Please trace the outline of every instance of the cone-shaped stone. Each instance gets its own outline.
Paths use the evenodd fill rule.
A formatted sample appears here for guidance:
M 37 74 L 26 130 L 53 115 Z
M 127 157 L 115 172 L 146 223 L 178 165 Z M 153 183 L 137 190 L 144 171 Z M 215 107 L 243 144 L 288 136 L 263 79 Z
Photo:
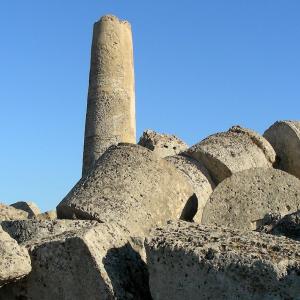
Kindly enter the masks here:
M 84 145 L 83 166 L 82 173 L 84 177 L 93 167 L 96 161 L 110 145 L 122 142 L 135 143 L 136 128 L 135 121 L 135 103 L 134 80 L 133 52 L 131 26 L 127 21 L 120 21 L 116 16 L 103 16 L 94 26 L 91 54 L 91 60 L 89 84 Z
M 86 176 L 81 179 L 57 207 L 57 215 L 59 219 L 85 219 L 96 220 L 102 223 L 117 223 L 127 229 L 132 236 L 144 236 L 152 227 L 163 224 L 168 220 L 180 218 L 186 220 L 192 220 L 196 212 L 194 207 L 198 204 L 193 189 L 184 175 L 168 162 L 160 158 L 151 151 L 139 145 L 122 143 L 116 146 L 111 146 L 101 157 L 97 162 L 94 169 Z

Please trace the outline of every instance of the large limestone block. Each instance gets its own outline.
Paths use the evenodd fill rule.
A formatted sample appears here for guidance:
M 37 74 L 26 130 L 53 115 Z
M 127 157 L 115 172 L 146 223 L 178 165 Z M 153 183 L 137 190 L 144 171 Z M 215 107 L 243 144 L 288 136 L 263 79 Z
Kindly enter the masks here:
M 262 225 L 265 215 L 270 214 L 279 214 L 284 215 L 296 211 L 300 205 L 300 180 L 293 176 L 285 172 L 270 168 L 256 168 L 236 173 L 219 184 L 216 188 L 207 202 L 203 212 L 202 224 L 213 224 L 227 226 L 245 230 L 254 230 Z
M 159 158 L 149 150 L 141 146 L 132 144 L 120 144 L 117 146 L 111 146 L 102 156 L 98 161 L 94 169 L 85 177 L 81 179 L 57 207 L 58 218 L 65 218 L 94 219 L 104 223 L 116 222 L 125 227 L 130 231 L 133 236 L 138 236 L 146 234 L 149 229 L 155 225 L 164 223 L 169 219 L 175 219 L 180 217 L 186 220 L 191 220 L 194 216 L 195 212 L 190 204 L 193 201 L 188 201 L 193 195 L 193 189 L 185 178 L 176 168 L 166 161 Z
M 9 234 L 4 231 L 0 225 L 0 287 L 10 282 L 15 281 L 27 275 L 31 270 L 31 265 L 30 258 L 28 252 L 24 247 L 20 247 L 16 241 L 9 236 Z M 1 295 L 1 288 L 0 293 Z
M 300 244 L 286 238 L 252 232 L 244 232 L 214 226 L 210 227 L 198 224 L 182 222 L 172 223 L 164 228 L 159 228 L 153 232 L 151 238 L 146 241 L 146 249 L 150 280 L 150 288 L 153 300 L 163 300 L 167 299 L 178 300 L 187 299 L 192 300 L 207 299 L 220 300 L 234 300 L 238 299 L 249 300 L 268 300 L 299 299 L 300 291 Z
M 144 131 L 142 136 L 140 139 L 138 144 L 151 150 L 157 155 L 162 158 L 165 157 L 175 155 L 180 153 L 188 149 L 188 145 L 174 135 L 165 134 L 161 134 L 151 130 L 147 130 L 145 131 Z
M 9 205 L 17 209 L 22 210 L 28 213 L 28 217 L 31 218 L 33 218 L 40 214 L 41 212 L 37 205 L 33 202 L 28 202 L 20 201 Z
M 273 147 L 278 157 L 278 163 L 276 167 L 289 173 L 294 175 L 300 179 L 300 121 L 277 121 L 264 133 L 264 137 L 268 140 Z
M 111 145 L 121 142 L 136 143 L 135 96 L 133 52 L 131 26 L 128 21 L 119 20 L 116 16 L 108 15 L 102 17 L 99 21 L 94 24 L 90 70 L 85 132 L 83 163 L 83 177 L 94 167 L 97 160 L 105 151 Z
M 32 272 L 25 278 L 13 284 L 9 284 L 0 290 L 0 300 L 6 300 L 24 299 L 31 300 L 41 299 L 46 300 L 74 300 L 91 299 L 95 300 L 110 299 L 149 299 L 148 278 L 145 264 L 131 246 L 129 242 L 128 233 L 125 229 L 115 224 L 101 224 L 95 221 L 71 220 L 43 221 L 27 220 L 20 226 L 21 222 L 14 221 L 10 227 L 10 233 L 18 235 L 18 231 L 23 230 L 31 233 L 27 236 L 20 234 L 19 239 L 28 250 L 32 261 Z
M 196 204 L 197 206 L 196 208 L 197 212 L 193 220 L 200 223 L 202 218 L 202 213 L 205 205 L 215 186 L 208 172 L 202 163 L 192 158 L 181 155 L 174 155 L 176 156 L 171 156 L 164 158 L 168 161 L 174 165 L 187 179 L 193 188 L 195 194 L 197 198 Z
M 275 160 L 275 152 L 267 140 L 254 131 L 237 126 L 234 126 L 225 132 L 214 134 L 203 140 L 186 151 L 186 154 L 202 162 L 208 170 L 216 183 L 220 182 L 234 173 L 240 171 L 257 167 L 271 167 Z
M 23 210 L 17 209 L 11 206 L 10 206 L 0 203 L 0 220 L 17 220 L 28 219 L 28 212 L 26 212 Z

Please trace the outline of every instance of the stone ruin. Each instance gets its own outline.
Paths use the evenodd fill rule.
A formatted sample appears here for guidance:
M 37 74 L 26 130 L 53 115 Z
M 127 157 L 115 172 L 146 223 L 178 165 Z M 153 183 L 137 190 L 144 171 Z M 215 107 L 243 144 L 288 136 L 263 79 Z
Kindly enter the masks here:
M 105 16 L 98 21 L 94 25 L 92 46 L 88 97 L 87 106 L 82 175 L 85 176 L 93 167 L 98 158 L 102 155 L 109 146 L 121 142 L 136 143 L 135 104 L 133 52 L 131 25 L 126 21 L 121 21 L 113 16 Z
M 234 125 L 229 131 L 213 134 L 190 148 L 177 137 L 147 130 L 136 145 L 134 77 L 132 38 L 130 24 L 113 16 L 104 16 L 94 25 L 84 145 L 82 178 L 58 205 L 55 211 L 41 213 L 34 203 L 19 202 L 11 205 L 0 204 L 0 300 L 50 300 L 152 299 L 156 300 L 175 299 L 300 299 L 300 121 L 279 121 L 272 125 L 262 136 L 251 130 Z

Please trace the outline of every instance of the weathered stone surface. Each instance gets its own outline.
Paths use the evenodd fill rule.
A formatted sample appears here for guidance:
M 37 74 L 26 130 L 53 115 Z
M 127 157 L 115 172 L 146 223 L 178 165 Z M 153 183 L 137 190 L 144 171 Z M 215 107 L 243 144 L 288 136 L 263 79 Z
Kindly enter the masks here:
M 12 239 L 0 226 L 0 287 L 8 283 L 19 279 L 27 275 L 31 270 L 31 265 L 30 258 L 27 251 L 24 247 L 20 247 L 14 239 Z M 0 293 L 1 295 L 1 288 Z
M 34 300 L 38 299 L 49 300 L 110 299 L 149 299 L 148 276 L 145 264 L 131 246 L 129 242 L 128 233 L 125 229 L 115 224 L 101 224 L 95 221 L 69 220 L 45 221 L 28 220 L 23 222 L 11 222 L 10 229 L 24 246 L 28 248 L 32 262 L 32 272 L 25 278 L 16 283 L 7 285 L 0 290 L 0 300 L 6 300 L 21 299 Z M 27 232 L 26 236 L 21 232 L 23 231 Z
M 178 154 L 188 149 L 188 145 L 174 135 L 165 134 L 161 134 L 151 130 L 147 130 L 145 131 L 144 131 L 142 136 L 140 139 L 138 144 L 142 146 L 147 148 L 152 151 L 157 155 L 162 158 Z
M 22 210 L 28 213 L 28 217 L 31 218 L 35 217 L 41 213 L 41 212 L 37 205 L 33 202 L 28 202 L 20 201 L 9 205 L 17 209 Z
M 258 232 L 269 233 L 269 232 L 278 222 L 282 217 L 281 213 L 277 212 L 270 212 L 272 213 L 267 213 L 259 222 L 259 224 L 257 224 L 257 228 L 255 230 Z
M 152 233 L 152 237 L 146 241 L 146 249 L 150 280 L 150 288 L 153 300 L 163 300 L 167 299 L 178 300 L 187 299 L 191 300 L 208 299 L 221 300 L 225 299 L 232 300 L 240 299 L 247 300 L 267 300 L 298 299 L 300 294 L 300 244 L 286 238 L 252 232 L 243 232 L 214 226 L 210 227 L 198 224 L 182 222 L 173 222 L 164 228 L 159 228 Z
M 115 16 L 108 15 L 103 17 L 94 25 L 93 38 L 91 53 L 91 60 L 86 120 L 83 162 L 83 177 L 93 168 L 96 161 L 110 145 L 125 142 L 136 143 L 135 104 L 134 77 L 133 56 L 131 25 L 126 21 L 121 21 Z
M 280 236 L 285 236 L 292 239 L 299 241 L 300 241 L 300 212 L 299 210 L 293 213 L 289 214 L 288 214 L 282 217 L 279 217 L 279 215 L 275 216 L 269 216 L 269 222 L 265 222 L 265 224 L 258 229 L 258 231 L 267 233 Z M 264 218 L 267 219 L 268 215 Z
M 215 186 L 208 172 L 202 163 L 192 158 L 181 155 L 174 155 L 176 156 L 171 156 L 164 158 L 168 161 L 174 165 L 178 170 L 182 172 L 185 177 L 186 177 L 193 188 L 195 193 L 197 197 L 197 200 L 195 204 L 197 204 L 197 212 L 194 218 L 194 221 L 200 223 L 202 218 L 202 213 L 205 205 Z
M 51 211 L 47 211 L 36 216 L 36 219 L 41 220 L 53 220 L 57 219 L 57 215 L 56 210 L 49 210 Z
M 65 218 L 94 219 L 104 223 L 116 222 L 128 229 L 133 237 L 143 235 L 152 227 L 156 225 L 164 224 L 168 219 L 179 218 L 190 220 L 194 217 L 195 212 L 192 208 L 191 201 L 187 201 L 193 196 L 193 190 L 187 180 L 176 168 L 166 161 L 159 158 L 149 150 L 141 146 L 132 144 L 120 144 L 117 146 L 111 146 L 98 161 L 94 169 L 86 177 L 81 179 L 57 207 L 57 213 L 59 218 Z
M 300 241 L 300 211 L 298 210 L 299 211 L 284 216 L 283 218 L 278 221 L 268 233 L 270 233 L 274 235 L 282 235 L 295 240 Z
M 210 173 L 214 181 L 218 183 L 236 172 L 257 167 L 271 167 L 275 160 L 275 152 L 267 140 L 254 131 L 237 126 L 234 126 L 226 132 L 218 133 L 210 136 L 186 151 L 186 154 L 202 162 Z
M 277 121 L 264 133 L 264 137 L 268 140 L 275 150 L 278 157 L 278 161 L 276 167 L 289 173 L 299 178 L 300 178 L 300 121 Z
M 300 204 L 300 180 L 293 176 L 285 172 L 270 168 L 256 168 L 236 173 L 219 184 L 216 188 L 207 202 L 203 212 L 202 224 L 213 224 L 247 230 L 255 230 L 261 225 L 266 214 L 274 213 L 278 213 L 282 215 L 296 211 Z
M 34 219 L 30 220 L 24 220 L 6 221 L 2 221 L 0 224 L 3 229 L 14 239 L 19 243 L 24 243 L 31 240 L 40 240 L 54 236 L 62 234 L 69 231 L 76 231 L 80 230 L 84 228 L 90 228 L 94 227 L 99 224 L 97 221 L 81 220 L 56 220 L 52 221 L 46 220 L 37 220 Z
M 11 206 L 0 203 L 0 220 L 15 220 L 28 219 L 28 212 L 26 212 L 22 210 L 17 209 Z

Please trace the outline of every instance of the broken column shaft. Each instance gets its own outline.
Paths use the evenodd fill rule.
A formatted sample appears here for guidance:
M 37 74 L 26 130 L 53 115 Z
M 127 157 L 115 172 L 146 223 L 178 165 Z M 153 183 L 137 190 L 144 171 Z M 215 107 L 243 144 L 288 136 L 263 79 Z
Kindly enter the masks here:
M 91 53 L 91 60 L 88 97 L 87 106 L 82 175 L 84 176 L 92 169 L 96 161 L 110 145 L 121 142 L 136 143 L 135 104 L 134 77 L 133 52 L 131 26 L 127 21 L 120 21 L 117 17 L 108 15 L 103 17 L 99 21 L 94 24 L 93 39 Z

